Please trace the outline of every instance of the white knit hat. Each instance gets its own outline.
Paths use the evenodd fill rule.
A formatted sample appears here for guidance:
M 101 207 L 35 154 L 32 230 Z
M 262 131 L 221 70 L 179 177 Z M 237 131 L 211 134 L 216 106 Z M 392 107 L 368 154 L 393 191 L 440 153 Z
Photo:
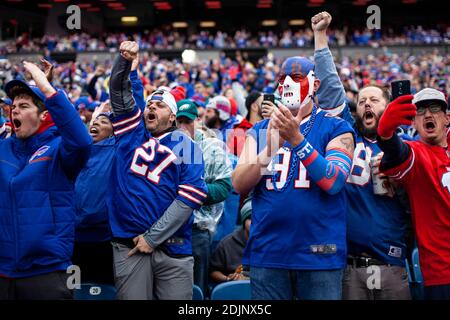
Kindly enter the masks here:
M 206 107 L 207 108 L 217 109 L 219 112 L 219 118 L 223 121 L 227 121 L 231 116 L 231 104 L 229 100 L 224 96 L 217 96 L 215 97 L 210 99 Z
M 147 105 L 149 101 L 161 101 L 168 105 L 172 112 L 172 113 L 176 114 L 177 112 L 177 106 L 176 101 L 174 97 L 170 92 L 163 90 L 157 90 L 151 94 L 147 99 Z

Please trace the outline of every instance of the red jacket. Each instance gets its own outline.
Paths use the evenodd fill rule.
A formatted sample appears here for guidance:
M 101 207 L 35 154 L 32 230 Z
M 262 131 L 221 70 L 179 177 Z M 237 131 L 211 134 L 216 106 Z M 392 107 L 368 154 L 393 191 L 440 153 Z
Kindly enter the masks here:
M 248 119 L 243 118 L 242 121 L 234 126 L 232 132 L 228 135 L 227 140 L 227 145 L 230 153 L 232 153 L 238 157 L 239 157 L 245 143 L 246 135 L 246 131 L 251 128 L 252 128 L 252 124 L 251 123 L 246 120 Z

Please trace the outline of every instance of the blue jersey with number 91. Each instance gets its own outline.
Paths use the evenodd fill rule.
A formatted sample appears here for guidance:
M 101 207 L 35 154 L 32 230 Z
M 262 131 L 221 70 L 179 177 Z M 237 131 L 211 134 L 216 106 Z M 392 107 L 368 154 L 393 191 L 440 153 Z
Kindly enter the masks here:
M 285 148 L 279 148 L 277 161 L 268 165 L 269 173 L 262 178 L 254 190 L 252 206 L 252 222 L 249 240 L 244 255 L 243 264 L 257 267 L 304 270 L 324 270 L 341 269 L 346 265 L 346 219 L 347 201 L 343 190 L 334 195 L 330 195 L 317 186 L 308 176 L 306 169 L 300 161 L 294 166 L 295 170 L 291 170 L 293 163 L 289 144 L 285 142 Z M 339 118 L 330 116 L 325 111 L 319 111 L 307 139 L 319 154 L 325 156 L 327 146 L 331 140 L 345 133 L 354 133 L 350 125 L 346 122 Z M 269 120 L 263 120 L 255 125 L 247 134 L 256 140 L 258 147 L 258 152 L 262 151 L 266 145 L 266 130 L 268 126 Z M 303 119 L 301 127 L 303 131 L 307 125 L 308 119 Z M 273 181 L 272 176 L 276 171 L 277 180 Z

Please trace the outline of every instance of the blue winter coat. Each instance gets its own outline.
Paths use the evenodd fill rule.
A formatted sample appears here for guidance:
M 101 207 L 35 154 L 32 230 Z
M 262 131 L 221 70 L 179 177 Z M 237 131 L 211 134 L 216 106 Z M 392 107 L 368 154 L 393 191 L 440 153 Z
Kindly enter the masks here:
M 88 158 L 92 141 L 76 111 L 63 91 L 45 100 L 45 105 L 52 117 L 55 125 L 43 132 L 26 139 L 19 139 L 14 135 L 10 138 L 0 142 L 0 275 L 12 278 L 28 277 L 66 269 L 71 263 L 74 239 L 75 210 L 74 203 L 74 182 L 78 173 L 85 164 Z
M 109 220 L 107 204 L 109 189 L 109 179 L 111 175 L 112 164 L 115 151 L 115 138 L 113 137 L 96 143 L 92 146 L 91 153 L 86 165 L 80 173 L 75 184 L 76 220 L 76 242 L 104 242 L 111 239 L 111 232 L 109 224 Z

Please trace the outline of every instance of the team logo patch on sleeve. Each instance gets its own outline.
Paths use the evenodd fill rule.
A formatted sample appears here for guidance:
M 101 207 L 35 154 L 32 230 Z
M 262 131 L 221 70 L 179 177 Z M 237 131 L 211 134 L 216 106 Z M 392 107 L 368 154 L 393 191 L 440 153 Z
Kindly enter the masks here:
M 50 146 L 43 146 L 37 150 L 31 157 L 29 161 L 29 163 L 34 162 L 32 161 L 39 157 L 45 154 L 50 148 Z

